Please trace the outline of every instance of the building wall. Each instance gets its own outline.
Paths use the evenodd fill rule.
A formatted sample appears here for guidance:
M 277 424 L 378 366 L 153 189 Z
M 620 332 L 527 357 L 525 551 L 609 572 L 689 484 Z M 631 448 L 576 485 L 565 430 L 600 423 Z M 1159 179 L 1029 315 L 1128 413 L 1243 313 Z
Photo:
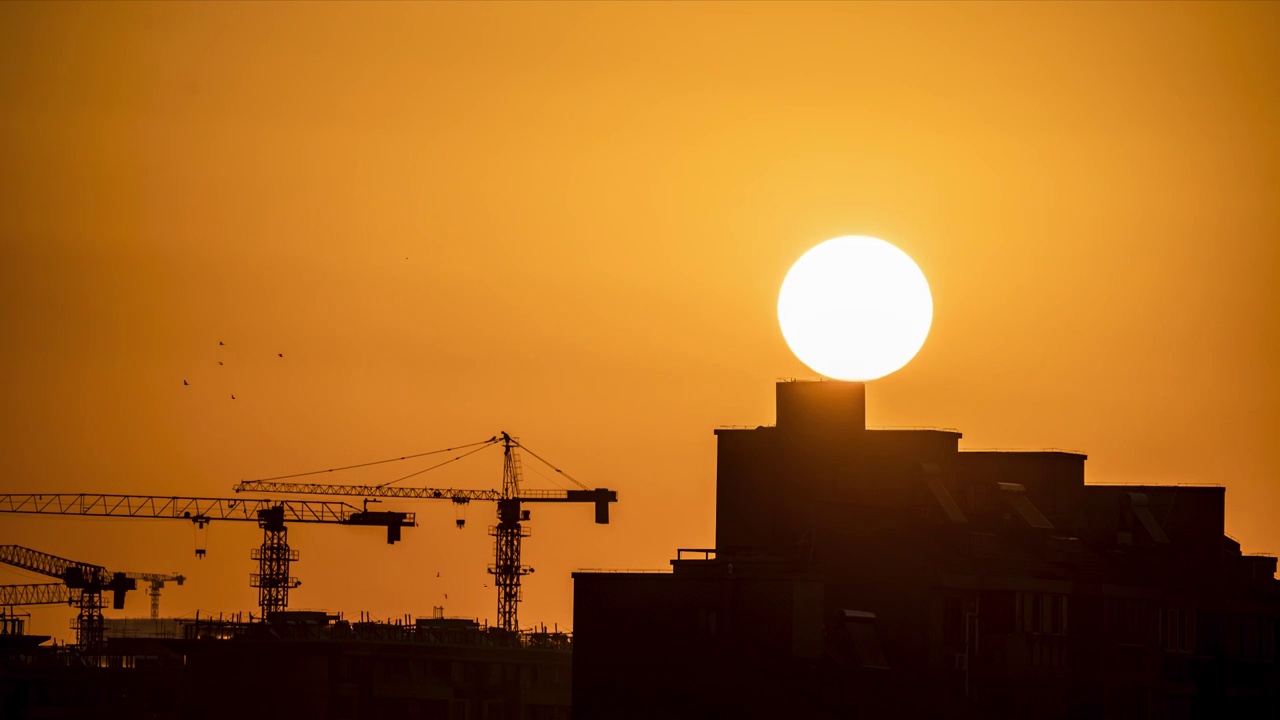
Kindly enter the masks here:
M 717 559 L 675 562 L 672 576 L 605 574 L 575 575 L 575 710 L 579 717 L 798 717 L 783 697 L 767 697 L 757 686 L 766 685 L 819 700 L 810 716 L 1060 718 L 1274 717 L 1280 701 L 1276 656 L 1280 610 L 1275 557 L 1246 557 L 1224 531 L 1222 487 L 1086 486 L 1083 454 L 1056 452 L 960 452 L 958 432 L 865 430 L 862 389 L 839 383 L 779 383 L 778 425 L 748 430 L 717 430 Z M 821 607 L 822 653 L 800 659 L 785 638 L 796 630 L 802 607 Z M 882 645 L 889 671 L 864 663 L 852 632 L 839 618 L 858 618 Z M 923 693 L 939 705 L 908 711 Z M 858 693 L 841 696 L 815 677 Z M 816 584 L 812 592 L 794 592 L 803 583 Z

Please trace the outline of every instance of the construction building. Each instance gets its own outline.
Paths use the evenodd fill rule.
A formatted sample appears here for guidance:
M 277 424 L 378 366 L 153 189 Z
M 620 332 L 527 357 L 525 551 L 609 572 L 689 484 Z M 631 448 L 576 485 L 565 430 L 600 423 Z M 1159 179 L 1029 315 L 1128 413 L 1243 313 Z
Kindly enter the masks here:
M 515 633 L 483 626 L 473 620 L 438 617 L 384 621 L 351 622 L 327 613 L 284 611 L 261 623 L 219 618 L 112 623 L 108 628 L 105 650 L 90 663 L 78 649 L 40 645 L 48 636 L 0 636 L 0 717 L 10 720 L 33 718 L 150 718 L 154 719 L 299 718 L 318 720 L 385 718 L 433 720 L 567 720 L 570 716 L 571 636 L 553 630 Z
M 1209 486 L 1087 486 L 1084 455 L 1065 452 L 961 452 L 959 432 L 947 430 L 872 430 L 865 423 L 865 386 L 857 382 L 778 382 L 776 426 L 718 430 L 715 549 L 679 550 L 670 573 L 575 572 L 574 718 L 858 717 L 1121 718 L 1273 718 L 1280 712 L 1280 669 L 1275 662 L 1280 603 L 1274 556 L 1246 555 L 1224 529 L 1225 488 Z

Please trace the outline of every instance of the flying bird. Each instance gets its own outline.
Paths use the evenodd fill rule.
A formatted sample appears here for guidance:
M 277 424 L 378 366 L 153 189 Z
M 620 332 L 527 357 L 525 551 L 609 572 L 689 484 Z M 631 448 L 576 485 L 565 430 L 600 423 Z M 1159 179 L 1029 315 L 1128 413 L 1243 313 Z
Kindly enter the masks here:
M 222 366 L 223 365 L 224 365 L 223 361 L 218 361 L 218 365 Z
M 278 357 L 283 358 L 283 353 L 278 353 Z
M 236 399 L 236 397 L 232 392 L 231 397 L 231 399 L 234 400 Z
M 222 341 L 219 341 L 218 345 L 220 346 L 224 346 L 226 344 Z
M 183 385 L 185 386 L 189 386 L 189 382 L 185 379 L 183 381 Z

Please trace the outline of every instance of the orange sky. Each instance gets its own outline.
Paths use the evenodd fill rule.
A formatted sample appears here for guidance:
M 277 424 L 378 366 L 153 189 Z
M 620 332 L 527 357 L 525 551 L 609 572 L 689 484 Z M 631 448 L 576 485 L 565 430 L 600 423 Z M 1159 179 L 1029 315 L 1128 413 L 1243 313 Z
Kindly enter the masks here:
M 522 622 L 571 623 L 572 568 L 662 568 L 677 547 L 709 546 L 713 537 L 715 425 L 772 423 L 774 378 L 812 375 L 786 349 L 775 319 L 776 292 L 791 262 L 818 241 L 846 233 L 879 235 L 910 253 L 930 280 L 936 306 L 932 335 L 910 366 L 869 386 L 869 424 L 959 427 L 966 448 L 1063 448 L 1087 452 L 1090 482 L 1226 484 L 1228 530 L 1251 552 L 1280 552 L 1277 274 L 1280 268 L 1280 6 L 1273 4 L 683 4 L 38 4 L 0 3 L 0 280 L 4 336 L 0 490 L 225 495 L 236 480 L 387 457 L 486 438 L 505 428 L 585 482 L 619 490 L 612 526 L 593 526 L 589 507 L 534 507 Z M 401 616 L 444 604 L 449 614 L 492 617 L 490 506 L 473 506 L 460 533 L 450 504 L 418 503 L 420 526 L 391 548 L 375 529 L 294 527 L 290 540 L 303 554 L 293 606 Z M 167 613 L 255 608 L 248 555 L 261 533 L 250 523 L 212 525 L 207 560 L 193 559 L 193 529 L 179 522 L 1 517 L 0 538 L 123 569 L 186 572 L 191 581 L 164 596 Z M 487 452 L 423 483 L 497 487 L 500 456 Z M 36 611 L 33 629 L 66 637 L 67 608 Z M 39 581 L 4 568 L 0 582 Z M 147 612 L 140 592 L 127 614 Z

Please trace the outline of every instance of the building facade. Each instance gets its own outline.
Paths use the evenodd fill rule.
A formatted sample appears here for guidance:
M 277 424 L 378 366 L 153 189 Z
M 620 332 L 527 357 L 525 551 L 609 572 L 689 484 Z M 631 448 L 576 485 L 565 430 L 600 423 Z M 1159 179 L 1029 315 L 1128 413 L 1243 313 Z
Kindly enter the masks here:
M 960 452 L 960 432 L 940 430 L 870 430 L 865 425 L 865 385 L 840 382 L 779 382 L 776 426 L 718 430 L 716 548 L 677 554 L 670 574 L 575 573 L 574 717 L 837 717 L 1164 718 L 1280 716 L 1280 681 L 1275 658 L 1280 602 L 1275 557 L 1248 555 L 1224 532 L 1224 488 L 1204 486 L 1101 486 L 1084 484 L 1085 455 L 1062 452 Z

